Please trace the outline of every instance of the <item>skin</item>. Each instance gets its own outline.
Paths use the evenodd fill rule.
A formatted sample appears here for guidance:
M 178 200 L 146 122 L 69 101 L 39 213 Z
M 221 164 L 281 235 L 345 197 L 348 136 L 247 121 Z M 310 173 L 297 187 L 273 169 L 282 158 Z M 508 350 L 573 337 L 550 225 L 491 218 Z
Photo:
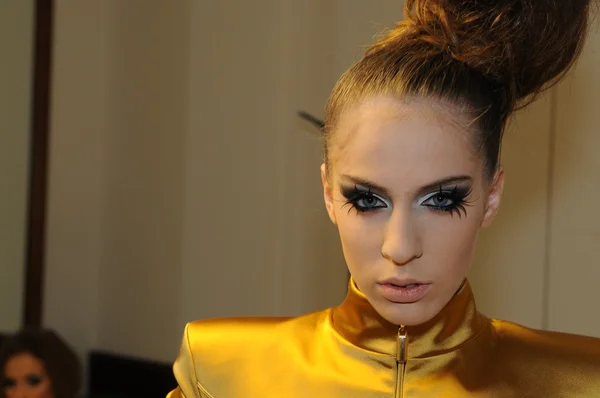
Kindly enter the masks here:
M 332 222 L 337 226 L 347 265 L 357 286 L 380 315 L 393 324 L 410 326 L 427 322 L 438 314 L 462 285 L 472 262 L 479 230 L 490 225 L 498 212 L 504 179 L 501 167 L 490 180 L 485 178 L 482 156 L 474 150 L 473 133 L 469 128 L 467 116 L 454 106 L 433 101 L 421 100 L 407 103 L 393 98 L 381 97 L 366 101 L 343 114 L 329 146 L 329 165 L 322 164 L 321 172 L 326 208 Z M 384 297 L 380 283 L 391 277 L 416 280 L 429 285 L 425 296 L 416 302 L 406 303 L 393 302 Z M 441 192 L 451 192 L 456 188 L 467 193 L 463 210 L 447 212 L 434 209 L 432 205 L 449 205 L 454 201 L 437 195 Z M 378 207 L 370 212 L 358 212 L 341 192 L 343 187 L 355 193 L 355 188 L 371 193 L 368 199 L 359 200 L 359 204 Z M 426 188 L 437 181 L 458 176 L 467 177 L 462 180 Z
M 4 370 L 4 377 L 5 381 L 9 381 L 8 385 L 4 387 L 4 393 L 7 398 L 54 398 L 51 382 L 46 372 L 42 361 L 29 353 L 22 353 L 14 356 L 7 361 Z

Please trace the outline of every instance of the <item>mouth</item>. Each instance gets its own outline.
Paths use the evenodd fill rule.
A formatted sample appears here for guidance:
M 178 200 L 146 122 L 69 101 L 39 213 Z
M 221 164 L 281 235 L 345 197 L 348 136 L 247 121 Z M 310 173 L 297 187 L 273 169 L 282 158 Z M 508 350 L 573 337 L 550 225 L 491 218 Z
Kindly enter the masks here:
M 395 303 L 413 303 L 419 301 L 424 298 L 429 290 L 431 283 L 428 283 L 415 280 L 389 279 L 378 283 L 380 293 L 389 301 Z
M 413 279 L 405 279 L 391 278 L 383 281 L 378 284 L 383 285 L 389 285 L 394 287 L 403 288 L 409 288 L 416 287 L 424 285 L 430 285 L 431 283 L 421 281 Z
M 402 285 L 401 284 L 389 283 L 385 283 L 394 287 L 405 288 L 410 288 L 420 286 L 424 284 L 420 283 L 414 283 Z

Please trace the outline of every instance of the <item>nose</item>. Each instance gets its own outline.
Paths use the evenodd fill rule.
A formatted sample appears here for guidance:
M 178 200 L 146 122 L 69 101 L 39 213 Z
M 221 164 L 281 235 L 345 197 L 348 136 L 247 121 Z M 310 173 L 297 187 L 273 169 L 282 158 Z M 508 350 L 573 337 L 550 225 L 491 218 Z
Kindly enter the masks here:
M 386 224 L 384 237 L 381 252 L 383 257 L 397 265 L 406 265 L 414 259 L 421 257 L 423 253 L 420 236 L 409 211 L 401 211 L 396 209 Z

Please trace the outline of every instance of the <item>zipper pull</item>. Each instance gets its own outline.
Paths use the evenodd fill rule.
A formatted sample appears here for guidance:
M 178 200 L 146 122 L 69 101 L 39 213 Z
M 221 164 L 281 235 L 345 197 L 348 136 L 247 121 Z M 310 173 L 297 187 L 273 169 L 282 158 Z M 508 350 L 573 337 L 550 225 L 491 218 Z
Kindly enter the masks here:
M 406 328 L 404 325 L 400 325 L 398 329 L 397 344 L 397 362 L 402 364 L 406 363 L 407 359 L 408 342 L 407 339 Z

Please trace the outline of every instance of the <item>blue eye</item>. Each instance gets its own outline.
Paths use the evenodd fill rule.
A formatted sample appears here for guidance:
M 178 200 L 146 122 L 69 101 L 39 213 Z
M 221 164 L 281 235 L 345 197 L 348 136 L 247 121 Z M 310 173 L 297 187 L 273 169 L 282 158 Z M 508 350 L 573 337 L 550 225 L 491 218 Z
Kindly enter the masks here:
M 452 207 L 455 203 L 453 197 L 444 192 L 440 192 L 430 196 L 427 200 L 422 203 L 422 205 L 431 207 L 440 208 L 447 208 Z
M 471 189 L 464 187 L 457 187 L 452 190 L 444 190 L 440 187 L 439 191 L 429 195 L 422 201 L 419 203 L 423 206 L 430 208 L 434 211 L 448 212 L 451 214 L 457 213 L 460 218 L 463 213 L 466 217 L 467 214 L 465 206 L 469 205 L 465 198 L 471 194 Z
M 354 208 L 359 212 L 367 212 L 388 207 L 387 203 L 381 198 L 368 190 L 364 190 L 355 186 L 352 188 L 342 188 L 342 195 L 349 200 L 343 205 L 349 205 L 351 206 L 349 211 Z
M 365 195 L 364 197 L 357 200 L 353 203 L 354 207 L 359 211 L 368 211 L 376 209 L 381 208 L 387 207 L 387 205 L 380 199 L 371 194 L 369 195 Z

